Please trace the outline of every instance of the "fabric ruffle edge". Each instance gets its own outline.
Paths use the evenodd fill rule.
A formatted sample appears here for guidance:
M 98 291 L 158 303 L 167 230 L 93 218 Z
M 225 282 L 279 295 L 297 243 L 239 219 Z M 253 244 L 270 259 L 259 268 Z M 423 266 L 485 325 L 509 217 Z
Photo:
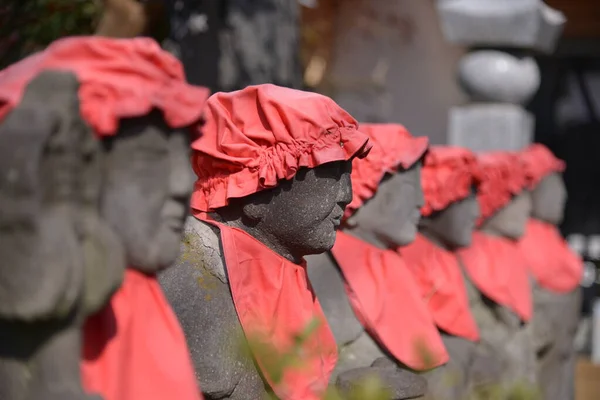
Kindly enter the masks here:
M 547 147 L 541 144 L 534 144 L 522 151 L 520 158 L 525 172 L 528 188 L 533 189 L 547 176 L 556 172 L 563 172 L 565 168 L 565 162 L 555 157 Z
M 457 201 L 467 198 L 471 192 L 473 186 L 478 184 L 477 166 L 474 155 L 466 149 L 454 148 L 440 148 L 432 147 L 426 157 L 421 178 L 422 186 L 424 195 L 425 203 L 421 210 L 422 216 L 430 216 L 433 212 L 442 210 L 446 208 L 451 204 Z
M 238 170 L 216 176 L 214 170 L 223 170 L 223 164 L 209 155 L 195 151 L 192 156 L 192 165 L 198 177 L 191 200 L 191 207 L 197 211 L 209 212 L 228 205 L 231 198 L 241 198 L 255 193 L 259 191 L 276 187 L 279 181 L 292 179 L 301 167 L 313 168 L 331 162 L 349 160 L 354 156 L 363 157 L 367 155 L 371 148 L 368 137 L 354 127 L 347 126 L 330 131 L 323 135 L 316 141 L 294 141 L 287 143 L 281 142 L 272 147 L 263 150 L 253 165 L 245 167 L 241 166 Z M 198 163 L 199 157 L 203 157 L 203 163 Z M 219 168 L 212 167 L 219 164 Z
M 120 119 L 144 116 L 154 109 L 161 110 L 167 125 L 174 129 L 192 126 L 195 134 L 199 135 L 199 124 L 209 92 L 207 88 L 189 85 L 186 81 L 181 63 L 174 57 L 160 48 L 156 42 L 149 38 L 115 39 L 99 37 L 72 37 L 55 41 L 46 49 L 12 65 L 0 72 L 0 120 L 20 102 L 27 84 L 44 70 L 68 71 L 76 75 L 80 83 L 79 94 L 81 115 L 100 137 L 117 133 Z
M 518 155 L 513 153 L 500 152 L 496 153 L 488 153 L 479 156 L 477 171 L 479 183 L 477 192 L 477 196 L 480 207 L 480 217 L 477 224 L 480 224 L 510 202 L 513 196 L 517 195 L 525 189 L 527 184 L 524 170 L 521 165 Z

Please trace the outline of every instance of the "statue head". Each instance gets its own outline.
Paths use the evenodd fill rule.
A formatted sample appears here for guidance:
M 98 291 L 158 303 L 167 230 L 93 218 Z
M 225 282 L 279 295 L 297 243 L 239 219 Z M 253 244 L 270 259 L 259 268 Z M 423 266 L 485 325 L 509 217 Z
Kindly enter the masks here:
M 428 139 L 424 137 L 413 137 L 403 126 L 395 124 L 364 124 L 360 126 L 369 136 L 374 145 L 369 157 L 355 160 L 353 164 L 352 181 L 354 195 L 353 200 L 347 210 L 344 229 L 373 244 L 383 248 L 394 248 L 411 243 L 415 239 L 420 215 L 419 209 L 423 204 L 423 194 L 421 186 L 421 167 L 423 157 L 428 147 Z
M 528 182 L 528 187 L 531 191 L 532 207 L 531 217 L 556 225 L 560 224 L 563 220 L 565 204 L 567 200 L 567 191 L 562 177 L 562 173 L 565 168 L 565 163 L 554 156 L 548 148 L 540 144 L 533 144 L 521 152 L 521 158 Z
M 63 71 L 52 85 L 63 85 L 55 92 L 70 97 L 67 104 L 45 94 L 37 95 L 40 110 L 48 110 L 60 116 L 58 126 L 74 135 L 81 131 L 90 132 L 94 138 L 85 142 L 85 162 L 76 175 L 83 211 L 76 222 L 84 259 L 86 308 L 92 311 L 101 306 L 120 285 L 125 263 L 149 273 L 169 265 L 176 257 L 193 176 L 189 167 L 189 140 L 187 127 L 198 123 L 207 94 L 204 88 L 194 88 L 186 84 L 181 64 L 150 39 L 119 40 L 97 37 L 80 37 L 57 40 L 45 50 L 0 72 L 0 98 L 11 104 L 19 104 L 22 89 L 39 74 L 54 69 Z
M 477 195 L 481 211 L 479 223 L 481 230 L 491 234 L 517 240 L 524 234 L 527 221 L 531 214 L 531 195 L 528 189 L 524 170 L 516 153 L 498 151 L 480 154 L 477 158 L 478 162 L 478 172 L 480 176 L 480 183 L 477 190 Z
M 346 207 L 352 198 L 350 175 L 352 159 L 357 156 L 362 157 L 369 151 L 368 137 L 358 130 L 356 121 L 328 97 L 267 84 L 249 87 L 235 92 L 214 94 L 208 101 L 203 137 L 193 145 L 192 165 L 198 177 L 192 199 L 192 208 L 198 214 L 209 213 L 216 219 L 247 232 L 281 255 L 295 262 L 301 262 L 302 256 L 321 253 L 330 249 L 335 241 L 335 230 L 341 221 Z
M 160 49 L 156 43 L 147 39 L 119 40 L 106 39 L 94 44 L 106 54 L 97 59 L 88 60 L 89 68 L 98 73 L 98 78 L 88 83 L 85 78 L 91 71 L 77 71 L 87 92 L 114 93 L 112 97 L 101 98 L 96 105 L 94 98 L 82 96 L 82 108 L 88 122 L 101 140 L 103 153 L 102 190 L 100 197 L 100 213 L 118 234 L 125 247 L 129 266 L 147 273 L 153 273 L 170 265 L 177 257 L 185 220 L 188 214 L 189 201 L 194 181 L 194 176 L 189 163 L 191 140 L 199 135 L 199 122 L 208 93 L 207 89 L 191 86 L 186 83 L 181 64 L 168 53 Z M 134 92 L 131 87 L 140 88 Z M 129 73 L 124 80 L 124 72 Z
M 421 209 L 422 218 L 419 226 L 421 233 L 448 249 L 452 250 L 470 245 L 480 212 L 475 190 L 478 183 L 477 166 L 474 154 L 470 151 L 461 147 L 433 146 L 425 157 L 421 180 L 424 192 L 425 204 Z
M 146 272 L 154 272 L 171 264 L 177 258 L 184 222 L 188 213 L 189 199 L 193 187 L 194 177 L 189 163 L 190 145 L 190 136 L 187 129 L 174 129 L 167 125 L 158 111 L 146 116 L 121 120 L 119 129 L 114 136 L 109 136 L 103 139 L 104 159 L 104 181 L 100 204 L 102 215 L 120 235 L 128 252 L 129 264 Z
M 0 256 L 11 270 L 3 272 L 0 313 L 3 317 L 22 318 L 30 320 L 68 315 L 82 295 L 84 283 L 84 268 L 100 246 L 108 251 L 106 258 L 123 267 L 122 253 L 114 234 L 98 216 L 97 204 L 100 185 L 99 172 L 100 149 L 92 131 L 80 117 L 78 95 L 79 84 L 75 76 L 69 72 L 44 71 L 22 86 L 23 96 L 13 101 L 5 92 L 1 94 L 0 114 L 5 114 L 0 124 L 1 175 L 0 180 Z M 95 230 L 87 229 L 94 224 Z

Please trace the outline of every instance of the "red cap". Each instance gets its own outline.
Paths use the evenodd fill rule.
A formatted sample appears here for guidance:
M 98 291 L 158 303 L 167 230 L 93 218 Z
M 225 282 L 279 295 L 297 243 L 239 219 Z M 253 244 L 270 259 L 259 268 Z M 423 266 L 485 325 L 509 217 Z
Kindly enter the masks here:
M 279 181 L 292 179 L 300 167 L 313 168 L 332 161 L 350 160 L 355 156 L 364 157 L 370 148 L 368 136 L 358 130 L 358 124 L 349 114 L 328 97 L 319 94 L 264 84 L 229 93 L 216 93 L 207 101 L 206 124 L 202 129 L 203 137 L 193 144 L 192 165 L 198 177 L 191 202 L 191 207 L 200 212 L 208 212 L 227 205 L 230 198 L 244 197 L 265 189 L 276 187 Z
M 547 147 L 541 144 L 532 144 L 520 153 L 520 157 L 526 176 L 528 188 L 531 189 L 538 185 L 543 178 L 555 172 L 562 172 L 565 168 L 565 163 L 561 160 L 555 157 Z
M 443 210 L 452 203 L 468 197 L 474 184 L 478 182 L 476 173 L 477 163 L 475 156 L 470 150 L 461 147 L 445 146 L 435 146 L 430 148 L 425 158 L 421 178 L 425 201 L 425 205 L 421 209 L 422 215 L 427 216 L 436 211 Z
M 478 187 L 477 195 L 481 211 L 480 223 L 510 202 L 513 196 L 519 194 L 525 189 L 527 184 L 524 170 L 520 162 L 519 155 L 516 153 L 501 151 L 484 153 L 477 156 L 478 170 L 480 183 Z
M 154 40 L 146 38 L 124 39 L 115 39 L 100 37 L 72 37 L 55 41 L 43 51 L 32 55 L 0 71 L 0 120 L 20 102 L 27 84 L 40 73 L 45 70 L 61 70 L 75 74 L 80 84 L 79 90 L 80 110 L 83 118 L 99 136 L 116 134 L 120 119 L 145 116 L 154 108 L 162 111 L 166 123 L 172 128 L 180 128 L 196 124 L 201 118 L 204 104 L 209 94 L 208 89 L 189 85 L 186 81 L 181 63 L 167 52 L 162 50 Z
M 416 163 L 427 151 L 429 142 L 427 137 L 413 137 L 404 126 L 397 124 L 361 124 L 360 129 L 368 135 L 374 145 L 368 157 L 361 159 L 356 159 L 353 163 L 352 180 L 353 200 L 346 208 L 345 219 L 351 215 L 366 201 L 374 196 L 381 181 L 386 173 L 397 171 L 399 167 L 407 170 Z

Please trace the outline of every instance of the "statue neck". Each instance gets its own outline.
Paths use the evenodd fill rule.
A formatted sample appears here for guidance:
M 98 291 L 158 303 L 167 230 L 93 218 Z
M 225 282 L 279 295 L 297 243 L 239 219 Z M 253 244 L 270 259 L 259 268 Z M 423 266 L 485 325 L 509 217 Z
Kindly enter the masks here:
M 242 223 L 241 219 L 233 219 L 229 220 L 216 213 L 212 213 L 211 215 L 216 221 L 233 228 L 237 228 L 244 231 L 277 254 L 291 262 L 298 265 L 302 264 L 304 260 L 303 255 L 294 253 L 291 249 L 281 243 L 275 236 L 255 227 L 249 226 Z
M 383 241 L 374 233 L 370 231 L 363 229 L 358 225 L 351 228 L 344 228 L 343 232 L 359 239 L 375 247 L 385 250 L 389 249 L 389 246 Z
M 492 227 L 486 226 L 485 224 L 478 230 L 481 232 L 490 236 L 492 236 L 502 238 L 505 236 L 500 233 L 500 232 L 496 230 Z
M 448 246 L 445 242 L 441 240 L 439 236 L 425 227 L 421 227 L 419 231 L 419 233 L 429 240 L 429 241 L 437 247 L 444 250 L 448 251 L 452 251 L 453 249 Z

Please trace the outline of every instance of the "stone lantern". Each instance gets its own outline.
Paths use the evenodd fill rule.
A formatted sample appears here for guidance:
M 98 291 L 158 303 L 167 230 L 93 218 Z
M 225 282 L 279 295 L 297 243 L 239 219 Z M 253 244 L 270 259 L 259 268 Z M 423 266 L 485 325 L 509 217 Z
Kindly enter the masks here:
M 465 146 L 475 151 L 498 150 L 519 150 L 533 141 L 534 117 L 522 107 L 533 97 L 540 85 L 540 72 L 533 57 L 535 53 L 552 53 L 566 21 L 562 13 L 548 6 L 542 0 L 437 0 L 437 7 L 443 34 L 449 42 L 470 48 L 469 52 L 460 60 L 458 67 L 458 78 L 463 90 L 471 97 L 471 103 L 452 108 L 449 117 L 448 144 Z

